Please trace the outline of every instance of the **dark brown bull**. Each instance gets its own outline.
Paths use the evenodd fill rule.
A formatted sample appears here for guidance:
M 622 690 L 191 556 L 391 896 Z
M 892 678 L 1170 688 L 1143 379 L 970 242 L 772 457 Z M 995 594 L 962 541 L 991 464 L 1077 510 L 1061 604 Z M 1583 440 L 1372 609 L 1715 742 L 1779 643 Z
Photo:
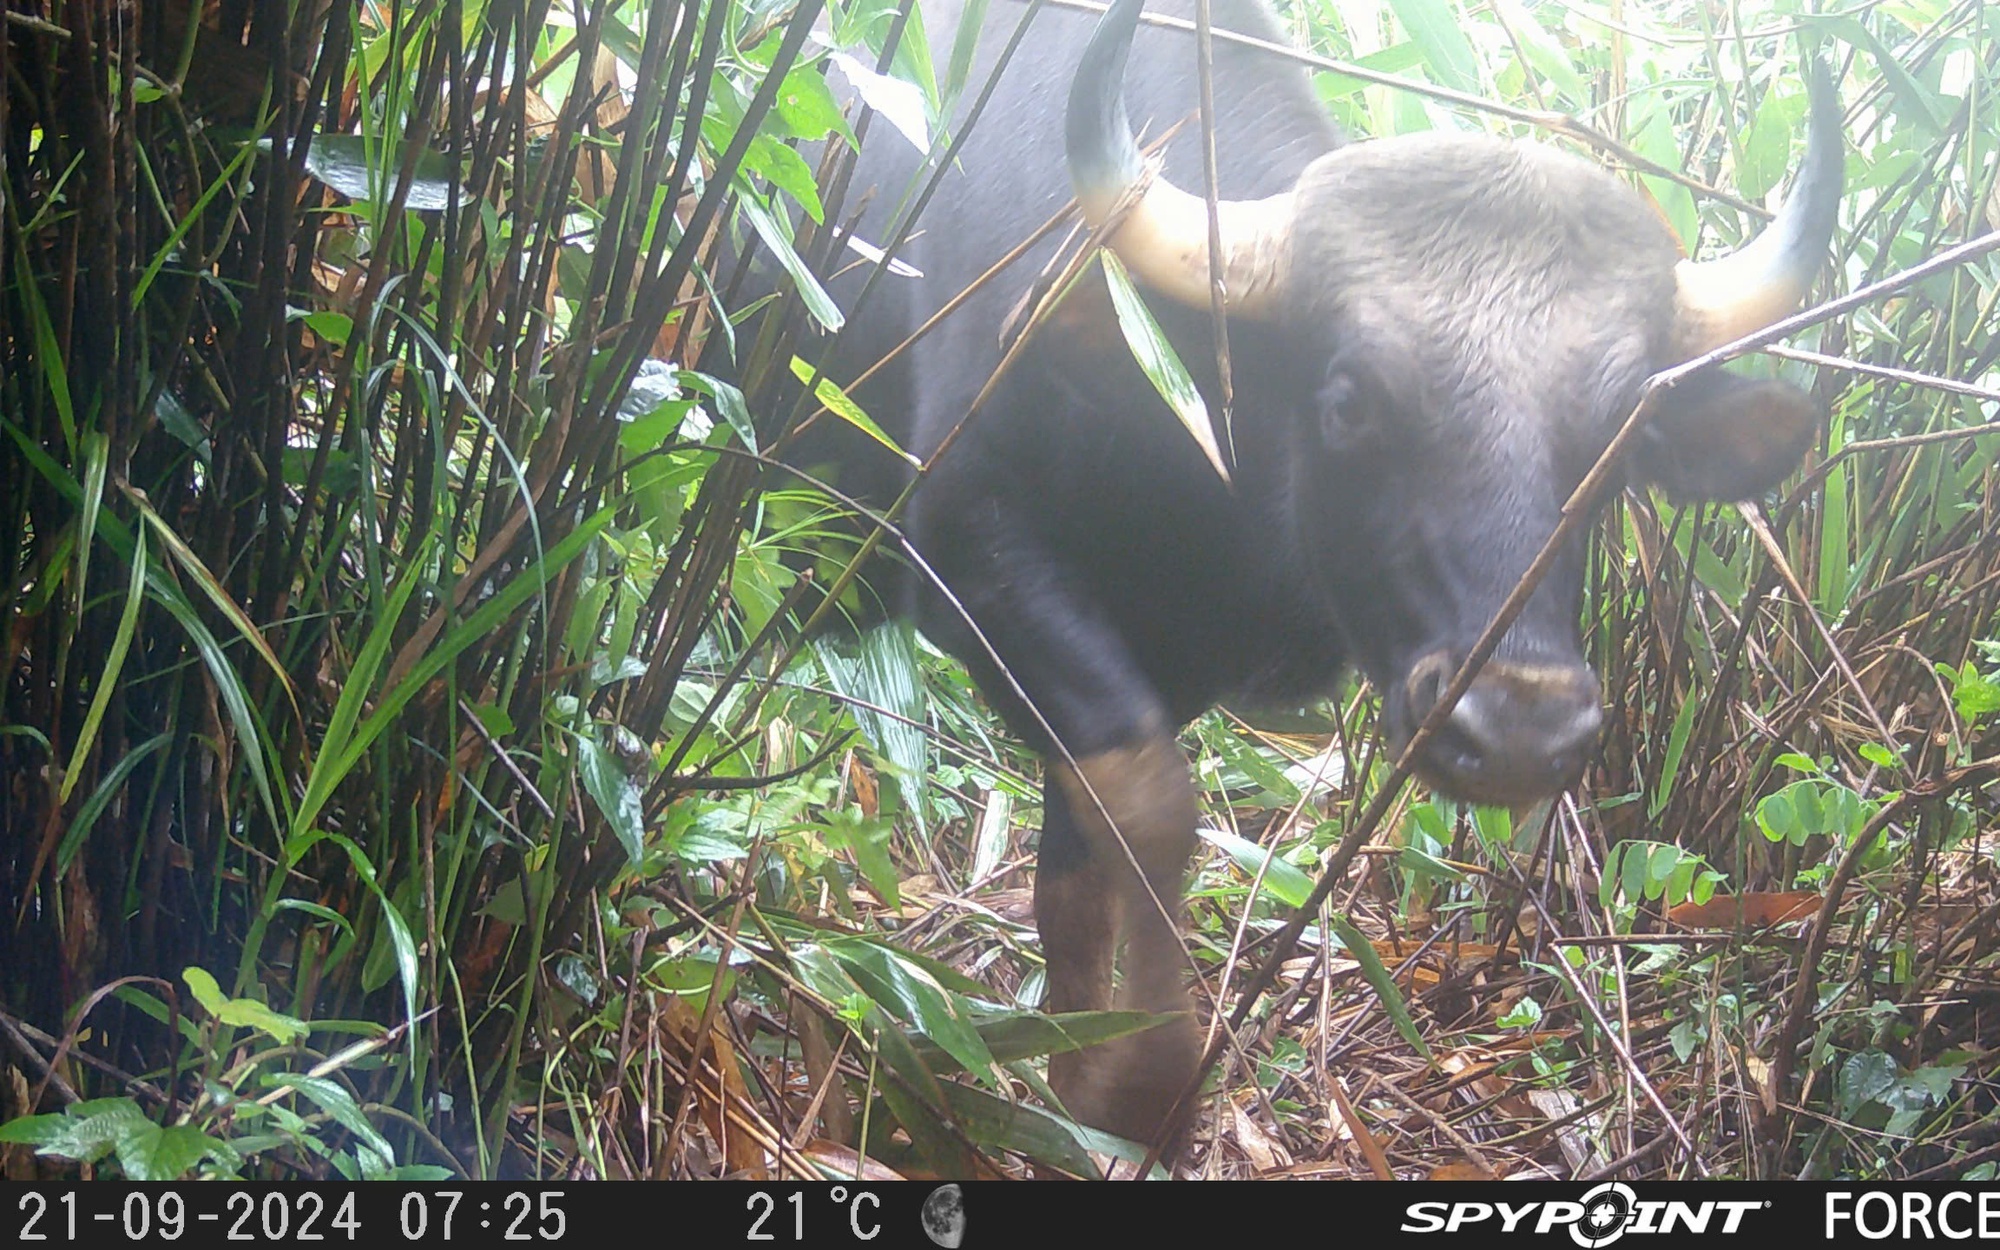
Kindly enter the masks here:
M 1223 697 L 1299 702 L 1325 692 L 1352 662 L 1383 692 L 1392 740 L 1406 740 L 1557 524 L 1561 505 L 1628 415 L 1648 375 L 1780 317 L 1798 305 L 1825 253 L 1839 195 L 1842 157 L 1837 100 L 1816 80 L 1805 166 L 1780 220 L 1736 255 L 1690 265 L 1650 205 L 1618 178 L 1548 147 L 1440 132 L 1343 146 L 1295 66 L 1224 41 L 1213 63 L 1225 286 L 1234 368 L 1233 481 L 1223 484 L 1150 388 L 1086 291 L 1035 337 L 913 500 L 906 530 L 953 594 L 909 586 L 906 605 L 937 641 L 963 658 L 1013 726 L 1050 755 L 1036 904 L 1048 969 L 1048 1007 L 1063 1012 L 1125 1006 L 1178 1014 L 1159 1028 L 1052 1061 L 1051 1083 L 1076 1116 L 1134 1139 L 1155 1139 L 1198 1054 L 1175 918 L 1198 813 L 1175 728 Z M 1094 223 L 1142 176 L 1125 104 L 1159 129 L 1195 111 L 1193 43 L 1184 33 L 1140 32 L 1138 70 L 1124 74 L 1141 5 L 1118 0 L 1092 38 L 1075 13 L 1041 13 L 905 255 L 924 278 L 887 278 L 844 342 L 849 373 L 874 361 L 996 262 L 1074 193 Z M 1418 763 L 1430 784 L 1464 800 L 1515 804 L 1556 793 L 1577 779 L 1597 740 L 1601 696 L 1580 644 L 1581 540 L 1559 559 Z M 1816 425 L 1816 406 L 1793 387 L 1711 371 L 1673 389 L 1647 427 L 1630 469 L 1685 496 L 1747 498 L 1789 472 Z M 1000 327 L 1054 243 L 982 291 L 858 394 L 909 449 L 927 456 L 965 415 L 1000 358 Z M 1198 142 L 1182 139 L 1111 239 L 1215 405 L 1206 205 L 1173 184 L 1199 185 Z M 918 162 L 896 136 L 877 125 L 854 183 L 878 197 L 860 232 L 879 239 Z M 1255 0 L 1215 0 L 1216 25 L 1272 40 L 1274 25 Z M 850 484 L 883 468 L 860 441 L 838 453 Z M 995 7 L 977 81 L 1021 10 Z M 954 22 L 931 15 L 946 49 Z

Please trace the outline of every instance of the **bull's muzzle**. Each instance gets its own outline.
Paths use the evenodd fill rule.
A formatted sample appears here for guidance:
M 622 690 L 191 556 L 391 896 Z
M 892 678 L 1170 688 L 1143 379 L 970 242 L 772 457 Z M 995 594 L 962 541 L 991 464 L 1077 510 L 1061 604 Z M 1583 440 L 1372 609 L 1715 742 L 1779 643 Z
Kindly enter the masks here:
M 1417 774 L 1451 797 L 1478 803 L 1519 805 L 1555 795 L 1577 781 L 1597 742 L 1603 721 L 1599 686 L 1592 671 L 1584 665 L 1510 663 L 1496 659 L 1482 669 L 1416 760 Z M 1461 657 L 1442 651 L 1426 656 L 1413 666 L 1390 710 L 1392 746 L 1399 752 L 1434 707 L 1459 666 Z

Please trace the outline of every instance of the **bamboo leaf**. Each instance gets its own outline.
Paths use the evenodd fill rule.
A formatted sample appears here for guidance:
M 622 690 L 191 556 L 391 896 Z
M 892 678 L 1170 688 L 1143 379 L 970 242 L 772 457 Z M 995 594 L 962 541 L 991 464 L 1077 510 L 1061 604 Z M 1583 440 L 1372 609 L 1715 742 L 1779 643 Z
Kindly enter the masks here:
M 1137 363 L 1153 387 L 1193 437 L 1217 475 L 1226 482 L 1231 479 L 1217 442 L 1206 404 L 1188 372 L 1131 281 L 1125 268 L 1113 252 L 1098 252 L 1122 333 Z
M 292 703 L 294 712 L 298 712 L 296 694 L 289 676 L 259 629 L 229 595 L 227 591 L 196 554 L 152 507 L 143 493 L 128 485 L 121 484 L 123 491 L 161 540 L 167 551 L 266 664 L 277 677 Z
M 1410 1046 L 1429 1063 L 1435 1062 L 1409 1012 L 1407 1004 L 1386 967 L 1382 963 L 1373 946 L 1344 916 L 1332 916 L 1331 927 L 1351 957 L 1356 960 L 1364 977 L 1375 990 L 1397 1031 Z
M 80 728 L 61 787 L 59 802 L 66 804 L 83 774 L 84 766 L 97 736 L 112 692 L 117 686 L 135 633 L 145 589 L 148 555 L 143 531 L 138 531 L 125 601 L 119 623 L 112 637 L 102 671 L 97 675 L 92 700 Z

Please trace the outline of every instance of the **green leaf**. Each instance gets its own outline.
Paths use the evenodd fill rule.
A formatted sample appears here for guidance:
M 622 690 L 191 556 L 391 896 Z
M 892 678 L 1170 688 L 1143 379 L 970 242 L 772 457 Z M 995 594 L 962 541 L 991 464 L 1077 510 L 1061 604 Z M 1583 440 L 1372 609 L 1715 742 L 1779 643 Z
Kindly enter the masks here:
M 1698 218 L 1691 193 L 1685 186 L 1666 178 L 1643 174 L 1640 181 L 1659 206 L 1684 248 L 1692 249 L 1698 234 Z M 1683 163 L 1679 139 L 1669 110 L 1662 106 L 1650 111 L 1634 135 L 1633 147 L 1649 160 L 1666 169 L 1679 169 Z M 1703 573 L 1697 562 L 1697 574 Z
M 801 206 L 813 221 L 818 223 L 823 221 L 823 211 L 813 170 L 795 149 L 769 135 L 760 133 L 754 137 L 744 155 L 743 169 L 767 180 Z
M 857 404 L 830 378 L 820 375 L 814 387 L 815 398 L 832 413 L 869 436 L 914 467 L 921 467 L 922 461 L 904 450 Z M 817 371 L 812 364 L 795 355 L 791 360 L 791 372 L 803 383 L 812 383 Z
M 166 238 L 156 250 L 132 290 L 131 305 L 134 310 L 142 307 L 152 284 L 163 267 L 172 258 L 181 255 L 181 244 L 185 237 L 201 220 L 207 207 L 223 192 L 235 190 L 238 175 L 255 154 L 261 150 L 268 151 L 269 144 L 267 140 L 257 144 L 245 143 L 240 146 L 227 166 L 205 188 L 188 211 L 173 213 L 173 225 Z M 26 284 L 26 289 L 32 290 L 34 284 Z
M 1416 1026 L 1399 988 L 1377 954 L 1372 944 L 1343 915 L 1331 917 L 1331 928 L 1351 957 L 1355 959 L 1364 977 L 1375 991 L 1395 1027 L 1406 1043 L 1429 1063 L 1434 1063 L 1433 1057 Z
M 161 540 L 166 550 L 273 672 L 296 707 L 296 695 L 289 676 L 262 633 L 195 553 L 152 507 L 143 494 L 132 487 L 125 487 L 126 496 Z
M 124 606 L 101 670 L 95 678 L 96 688 L 80 729 L 59 794 L 59 804 L 67 802 L 84 773 L 84 766 L 97 735 L 112 692 L 117 685 L 135 633 L 144 596 L 147 555 L 144 529 L 137 532 Z M 133 754 L 129 752 L 119 764 L 128 771 Z M 59 863 L 58 876 L 68 867 L 65 859 Z M 79 845 L 82 840 L 72 825 L 72 834 Z M 83 575 L 79 568 L 79 584 Z
M 1643 899 L 1650 858 L 1650 843 L 1629 843 L 1624 846 L 1624 857 L 1621 868 L 1621 886 L 1628 903 L 1636 905 Z
M 199 967 L 191 966 L 183 970 L 183 978 L 202 1006 L 225 1025 L 255 1029 L 268 1035 L 282 1045 L 289 1045 L 305 1037 L 309 1030 L 305 1021 L 276 1012 L 265 1004 L 252 999 L 227 997 L 211 974 Z
M 61 1117 L 35 1117 L 39 1141 L 37 1154 L 64 1158 L 82 1162 L 93 1162 L 110 1153 L 121 1139 L 138 1127 L 151 1123 L 131 1098 L 108 1098 L 72 1104 Z M 52 1118 L 63 1122 L 55 1125 L 46 1124 Z
M 1438 84 L 1463 92 L 1474 93 L 1480 88 L 1478 61 L 1461 26 L 1461 20 L 1446 0 L 1389 0 L 1389 6 L 1411 38 L 1423 52 L 1425 63 Z
M 1413 40 L 1404 40 L 1379 51 L 1364 56 L 1348 59 L 1352 65 L 1385 74 L 1398 74 L 1423 63 L 1423 52 Z M 1368 89 L 1375 84 L 1352 76 L 1329 71 L 1315 75 L 1314 88 L 1320 99 L 1330 104 Z
M 83 437 L 85 464 L 82 505 L 78 521 L 78 533 L 74 552 L 75 572 L 71 611 L 80 617 L 87 603 L 88 573 L 108 470 L 109 439 L 102 431 L 92 431 Z M 73 759 L 82 760 L 83 752 L 73 752 Z
M 859 1036 L 876 1049 L 892 1075 L 882 1086 L 882 1095 L 918 1150 L 929 1161 L 970 1172 L 974 1165 L 956 1139 L 942 1128 L 942 1111 L 947 1101 L 938 1081 L 908 1040 L 880 1006 L 864 992 L 839 960 L 824 946 L 804 942 L 789 949 L 792 968 L 806 987 L 832 1005 L 859 1001 L 863 1008 L 858 1022 L 850 1020 Z
M 889 766 L 905 805 L 915 814 L 920 835 L 925 833 L 924 809 L 929 760 L 928 740 L 921 727 L 928 715 L 914 629 L 908 623 L 891 621 L 865 631 L 856 642 L 852 662 L 846 657 L 847 646 L 830 640 L 815 647 L 815 655 L 833 690 L 853 702 L 853 715 L 864 737 Z
M 1100 1173 L 1089 1152 L 1116 1153 L 1136 1163 L 1144 1154 L 1115 1146 L 1117 1139 L 1079 1125 L 1028 1103 L 955 1082 L 942 1085 L 953 1123 L 974 1143 L 995 1151 L 1013 1152 L 1080 1177 L 1095 1179 Z
M 468 647 L 485 638 L 562 569 L 583 552 L 614 519 L 617 505 L 608 506 L 590 517 L 519 574 L 503 584 L 474 611 L 440 637 L 391 690 L 381 696 L 366 719 L 336 752 L 332 727 L 325 734 L 300 807 L 290 824 L 296 835 L 310 827 L 334 789 L 357 764 L 374 740 L 397 720 L 405 706 L 438 674 Z M 414 560 L 390 612 L 378 621 L 336 708 L 336 722 L 345 714 L 349 724 L 365 702 L 379 652 L 365 666 L 363 660 L 378 645 L 385 650 L 403 601 L 413 588 L 423 562 Z
M 305 314 L 299 318 L 319 339 L 336 346 L 346 346 L 353 329 L 353 319 L 345 314 L 328 310 Z
M 125 1179 L 132 1181 L 172 1181 L 182 1178 L 222 1145 L 194 1125 L 177 1125 L 164 1128 L 146 1119 L 129 1125 L 118 1137 L 115 1148 Z
M 1838 1102 L 1843 1114 L 1850 1116 L 1868 1103 L 1885 1100 L 1896 1087 L 1899 1073 L 1895 1060 L 1878 1049 L 1851 1054 L 1840 1067 L 1837 1079 Z
M 379 192 L 385 198 L 394 192 L 394 179 L 399 176 L 401 155 L 386 148 L 382 140 L 368 136 L 322 133 L 313 137 L 305 162 L 307 172 L 351 200 L 370 201 L 376 194 L 375 169 L 386 171 Z M 404 207 L 409 210 L 440 211 L 450 207 L 454 175 L 453 165 L 441 154 L 427 147 L 418 155 Z
M 829 811 L 825 831 L 830 845 L 851 851 L 863 877 L 878 896 L 892 909 L 901 907 L 899 875 L 889 852 L 894 836 L 894 823 L 885 819 L 868 819 L 854 809 Z
M 1954 670 L 1948 665 L 1939 665 L 1938 670 L 1951 684 L 1954 705 L 1960 717 L 1968 721 L 1975 721 L 1984 716 L 2000 710 L 2000 682 L 1992 681 L 1980 674 L 1974 663 L 1968 660 L 1961 669 Z
M 1816 783 L 1809 781 L 1795 782 L 1787 788 L 1796 819 L 1804 837 L 1830 832 L 1821 801 L 1821 789 Z
M 102 814 L 123 787 L 133 770 L 150 755 L 168 745 L 174 739 L 170 733 L 161 733 L 131 748 L 105 775 L 65 830 L 54 859 L 55 871 L 59 877 L 66 873 L 78 852 L 82 849 Z
M 71 1121 L 67 1115 L 59 1113 L 20 1117 L 0 1124 L 0 1143 L 40 1145 L 64 1131 Z
M 1561 94 L 1574 103 L 1583 104 L 1589 101 L 1589 87 L 1583 74 L 1579 73 L 1570 53 L 1556 36 L 1543 27 L 1539 18 L 1518 0 L 1492 0 L 1493 11 L 1518 40 L 1527 62 L 1553 84 Z M 1553 20 L 1561 21 L 1559 13 L 1550 13 Z
M 1687 741 L 1702 703 L 1699 699 L 1687 698 L 1676 714 L 1657 786 L 1648 811 L 1649 817 L 1657 817 L 1670 802 L 1678 776 Z
M 928 154 L 931 147 L 929 113 L 922 89 L 912 83 L 878 73 L 854 57 L 837 51 L 831 59 L 866 105 L 879 114 L 920 153 Z M 907 47 L 911 42 L 907 32 L 902 45 Z
M 615 754 L 586 734 L 577 734 L 576 739 L 579 777 L 625 852 L 629 863 L 637 864 L 643 856 L 645 835 L 643 794 L 640 787 L 629 775 Z
M 837 133 L 852 147 L 859 146 L 844 113 L 825 80 L 823 64 L 797 65 L 787 74 L 774 102 L 774 112 L 787 133 L 802 140 L 816 141 Z
M 1116 254 L 1101 249 L 1098 254 L 1123 336 L 1142 372 L 1195 440 L 1219 477 L 1227 482 L 1230 476 L 1217 443 L 1206 404 L 1174 349 L 1151 314 Z
M 985 23 L 989 0 L 967 0 L 961 15 L 946 69 L 946 79 L 941 91 L 941 109 L 948 112 L 969 80 L 979 38 Z
M 1201 828 L 1197 831 L 1202 838 L 1226 852 L 1245 873 L 1253 877 L 1263 868 L 1263 888 L 1286 907 L 1297 908 L 1303 906 L 1312 893 L 1313 881 L 1307 874 L 1289 862 L 1268 852 L 1256 843 L 1229 832 L 1208 828 Z
M 967 1071 L 986 1083 L 1000 1085 L 1005 1079 L 972 1022 L 962 1000 L 945 990 L 929 973 L 883 945 L 859 939 L 835 939 L 824 946 L 871 999 L 942 1047 Z
M 1787 842 L 1799 829 L 1799 824 L 1787 791 L 1780 791 L 1762 799 L 1756 807 L 1756 820 L 1767 840 L 1777 843 Z
M 675 375 L 680 386 L 710 397 L 716 411 L 750 450 L 757 450 L 759 445 L 753 420 L 741 390 L 732 384 L 702 372 L 691 370 L 681 370 Z
M 392 1146 L 374 1127 L 343 1085 L 330 1079 L 291 1073 L 269 1073 L 262 1080 L 267 1088 L 296 1090 L 318 1105 L 370 1149 L 393 1165 L 396 1156 Z
M 1170 1024 L 1172 1016 L 1132 1010 L 1112 1010 L 1048 1014 L 1025 1012 L 978 1021 L 976 1027 L 991 1056 L 998 1062 L 1005 1063 L 1047 1055 L 1077 1051 Z M 919 1038 L 914 1043 L 934 1072 L 944 1073 L 961 1069 L 954 1058 L 934 1042 Z
M 761 241 L 791 279 L 809 314 L 829 333 L 840 330 L 845 317 L 804 260 L 795 251 L 788 228 L 758 199 L 754 189 L 745 183 L 738 198 L 738 210 L 751 225 Z
M 1746 200 L 1759 203 L 1782 182 L 1791 166 L 1791 147 L 1794 136 L 1805 114 L 1806 99 L 1803 94 L 1781 96 L 1775 90 L 1766 93 L 1742 142 L 1741 158 L 1735 173 L 1736 191 Z
M 1896 53 L 1885 45 L 1867 25 L 1850 16 L 1801 15 L 1804 20 L 1835 33 L 1842 39 L 1869 54 L 1897 102 L 1896 116 L 1914 123 L 1930 137 L 1943 134 L 1951 112 L 1938 95 L 1918 81 L 1903 65 Z

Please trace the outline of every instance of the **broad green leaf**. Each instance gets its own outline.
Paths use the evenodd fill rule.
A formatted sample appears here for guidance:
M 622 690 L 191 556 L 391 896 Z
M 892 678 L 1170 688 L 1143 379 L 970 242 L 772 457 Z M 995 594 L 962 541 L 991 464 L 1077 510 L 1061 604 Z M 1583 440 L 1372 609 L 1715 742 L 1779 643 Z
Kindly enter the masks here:
M 1761 799 L 1756 808 L 1756 821 L 1767 839 L 1775 843 L 1787 842 L 1799 833 L 1800 827 L 1787 791 L 1780 791 Z
M 289 1045 L 305 1037 L 310 1029 L 304 1021 L 275 1011 L 265 1004 L 252 999 L 227 997 L 211 974 L 199 967 L 191 966 L 183 970 L 183 979 L 203 1007 L 224 1024 L 232 1027 L 253 1028 L 268 1035 L 282 1045 Z
M 1384 74 L 1398 74 L 1423 63 L 1423 50 L 1412 40 L 1406 40 L 1376 52 L 1356 58 L 1348 58 L 1351 64 Z M 1376 84 L 1349 75 L 1328 71 L 1315 75 L 1314 86 L 1320 99 L 1330 104 L 1368 89 Z
M 832 688 L 851 701 L 854 719 L 873 748 L 889 766 L 905 805 L 915 815 L 920 836 L 925 834 L 924 806 L 929 757 L 927 739 L 922 729 L 927 713 L 914 631 L 908 623 L 888 622 L 865 631 L 853 647 L 854 659 L 847 659 L 848 644 L 829 640 L 815 646 L 815 655 Z
M 824 947 L 873 1000 L 941 1046 L 967 1071 L 990 1085 L 1001 1079 L 994 1060 L 969 1018 L 961 1000 L 946 991 L 926 971 L 882 945 L 862 940 L 833 940 Z
M 222 1144 L 191 1124 L 163 1127 L 149 1120 L 140 1120 L 128 1126 L 119 1134 L 115 1149 L 124 1177 L 130 1181 L 174 1181 L 186 1175 Z
M 120 1097 L 85 1101 L 71 1105 L 62 1115 L 33 1117 L 31 1124 L 39 1155 L 52 1156 L 83 1162 L 95 1162 L 110 1153 L 123 1136 L 150 1122 L 132 1098 Z
M 1806 97 L 1802 94 L 1787 96 L 1772 91 L 1766 93 L 1742 142 L 1741 159 L 1735 173 L 1736 190 L 1744 199 L 1759 203 L 1783 181 L 1791 165 L 1791 149 L 1794 135 L 1805 115 Z
M 934 1165 L 959 1167 L 968 1175 L 974 1165 L 956 1139 L 942 1129 L 942 1110 L 947 1104 L 939 1082 L 886 1011 L 867 994 L 826 947 L 808 942 L 792 947 L 788 953 L 793 970 L 807 988 L 831 1004 L 861 1004 L 861 1015 L 858 1021 L 844 1015 L 859 1037 L 875 1049 L 888 1069 L 880 1087 L 883 1096 L 921 1154 Z
M 742 168 L 764 178 L 801 206 L 815 223 L 823 222 L 823 211 L 817 188 L 815 172 L 795 149 L 767 134 L 757 134 L 745 152 Z
M 1002 1063 L 1084 1049 L 1169 1024 L 1174 1017 L 1142 1011 L 1111 1010 L 1052 1014 L 1032 1013 L 1011 1014 L 977 1022 L 976 1029 L 994 1059 Z M 955 1058 L 935 1043 L 921 1038 L 912 1040 L 934 1072 L 945 1073 L 961 1069 Z
M 879 114 L 920 153 L 928 154 L 931 148 L 929 113 L 922 90 L 914 84 L 878 73 L 849 54 L 837 52 L 830 57 L 865 104 Z
M 788 133 L 801 140 L 816 141 L 837 133 L 851 148 L 857 144 L 844 113 L 825 80 L 822 64 L 796 66 L 787 74 L 774 103 L 774 111 Z
M 954 1124 L 974 1143 L 994 1151 L 1013 1152 L 1080 1177 L 1094 1180 L 1100 1173 L 1090 1154 L 1091 1150 L 1117 1154 L 1136 1164 L 1144 1152 L 1116 1145 L 1117 1139 L 1079 1125 L 1018 1099 L 1005 1097 L 956 1082 L 942 1085 Z
M 356 1136 L 360 1142 L 393 1164 L 396 1156 L 393 1148 L 368 1119 L 346 1088 L 332 1079 L 292 1073 L 268 1073 L 262 1078 L 266 1088 L 291 1089 L 303 1094 Z
M 699 371 L 681 370 L 676 376 L 680 386 L 708 396 L 717 412 L 738 436 L 746 447 L 754 451 L 759 445 L 753 420 L 742 392 L 733 384 Z
M 400 158 L 389 152 L 381 140 L 359 135 L 322 133 L 313 137 L 305 162 L 307 172 L 350 199 L 365 202 L 376 195 L 375 169 L 387 172 L 380 186 L 380 194 L 385 197 L 394 193 L 393 179 L 399 175 Z M 455 174 L 451 162 L 441 154 L 427 148 L 417 156 L 411 185 L 404 203 L 406 210 L 439 211 L 449 208 Z
M 1404 28 L 1423 53 L 1425 62 L 1435 80 L 1441 85 L 1469 93 L 1478 92 L 1480 84 L 1478 61 L 1460 25 L 1461 19 L 1447 0 L 1389 0 L 1389 5 Z
M 579 778 L 624 850 L 629 863 L 637 864 L 643 856 L 645 839 L 643 795 L 639 785 L 633 780 L 615 754 L 586 733 L 575 737 Z
M 884 818 L 869 819 L 853 808 L 828 812 L 824 832 L 830 846 L 851 851 L 863 878 L 888 907 L 895 909 L 901 906 L 899 875 L 889 850 L 894 837 L 894 823 Z

